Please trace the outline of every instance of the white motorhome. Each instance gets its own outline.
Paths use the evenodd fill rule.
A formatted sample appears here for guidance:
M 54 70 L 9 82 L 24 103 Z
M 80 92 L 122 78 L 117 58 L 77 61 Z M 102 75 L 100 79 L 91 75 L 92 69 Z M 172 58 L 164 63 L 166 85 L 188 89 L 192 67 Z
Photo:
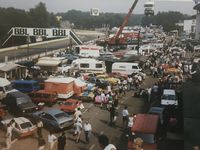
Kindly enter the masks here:
M 4 78 L 0 78 L 0 100 L 2 100 L 6 95 L 8 93 L 13 91 L 13 92 L 18 90 L 12 88 L 11 82 Z
M 103 47 L 94 45 L 79 45 L 75 47 L 75 54 L 79 55 L 81 57 L 99 57 L 101 52 L 102 50 L 103 52 Z
M 113 62 L 112 69 L 112 73 L 119 73 L 125 75 L 130 75 L 138 73 L 143 70 L 140 68 L 138 63 L 134 63 L 122 62 L 115 62 L 114 64 Z
M 176 105 L 177 107 L 178 103 L 178 102 L 176 98 L 175 90 L 171 89 L 164 89 L 163 92 L 163 94 L 161 98 L 161 105 Z
M 86 72 L 100 73 L 104 73 L 106 72 L 105 63 L 103 61 L 99 61 L 95 59 L 91 58 L 79 58 L 81 59 L 77 59 L 72 62 L 72 69 L 74 70 L 78 70 Z

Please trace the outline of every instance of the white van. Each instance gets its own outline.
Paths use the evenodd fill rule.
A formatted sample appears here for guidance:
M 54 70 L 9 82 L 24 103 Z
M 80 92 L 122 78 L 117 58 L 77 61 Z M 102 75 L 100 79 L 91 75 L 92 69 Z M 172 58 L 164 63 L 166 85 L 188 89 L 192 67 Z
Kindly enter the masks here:
M 164 89 L 163 94 L 161 98 L 161 105 L 176 105 L 177 107 L 178 103 L 178 99 L 177 101 L 175 90 L 171 89 Z
M 0 100 L 2 100 L 5 96 L 6 98 L 7 93 L 12 92 L 13 90 L 13 92 L 18 90 L 12 88 L 11 82 L 4 78 L 0 78 Z
M 134 63 L 122 62 L 116 62 L 112 64 L 112 73 L 119 73 L 125 75 L 130 75 L 138 73 L 143 70 L 140 68 L 138 63 Z

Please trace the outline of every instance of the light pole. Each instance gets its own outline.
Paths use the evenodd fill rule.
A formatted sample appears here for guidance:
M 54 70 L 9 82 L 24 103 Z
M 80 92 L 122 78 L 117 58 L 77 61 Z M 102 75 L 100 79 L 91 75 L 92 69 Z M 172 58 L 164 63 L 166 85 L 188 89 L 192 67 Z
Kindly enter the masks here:
M 30 57 L 29 54 L 30 56 L 29 51 L 29 43 L 31 42 L 30 39 L 30 35 L 28 33 L 27 40 L 27 59 L 28 61 Z

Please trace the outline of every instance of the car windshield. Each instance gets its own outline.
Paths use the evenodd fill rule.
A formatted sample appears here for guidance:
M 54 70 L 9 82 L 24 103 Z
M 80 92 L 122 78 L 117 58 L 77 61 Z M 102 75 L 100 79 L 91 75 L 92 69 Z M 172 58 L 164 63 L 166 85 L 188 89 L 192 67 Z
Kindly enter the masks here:
M 32 101 L 28 98 L 30 97 L 20 97 L 19 99 L 18 97 L 16 103 L 17 101 L 17 105 L 18 105 L 31 102 Z
M 22 129 L 24 129 L 32 127 L 32 124 L 30 122 L 27 122 L 23 123 L 20 125 Z
M 75 103 L 71 102 L 65 102 L 64 105 L 67 106 L 75 105 Z
M 175 100 L 176 99 L 175 95 L 163 95 L 163 99 L 168 100 Z
M 11 84 L 8 84 L 10 85 L 5 86 L 5 90 L 8 91 L 9 91 L 13 89 Z
M 56 114 L 55 117 L 58 119 L 65 118 L 63 117 L 67 117 L 69 116 L 65 113 L 58 113 L 60 114 Z

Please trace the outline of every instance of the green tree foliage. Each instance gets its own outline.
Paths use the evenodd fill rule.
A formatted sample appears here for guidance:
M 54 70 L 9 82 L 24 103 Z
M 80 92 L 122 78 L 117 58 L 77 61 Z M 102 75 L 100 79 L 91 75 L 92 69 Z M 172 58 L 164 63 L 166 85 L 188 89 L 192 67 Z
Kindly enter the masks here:
M 59 23 L 56 18 L 55 14 L 51 13 L 48 12 L 44 3 L 39 3 L 39 4 L 34 7 L 36 8 L 33 8 L 28 11 L 12 8 L 13 7 L 7 8 L 1 8 L 0 6 L 0 43 L 3 43 L 6 38 L 8 38 L 7 35 L 8 31 L 13 27 L 36 27 L 40 28 L 55 27 L 59 27 Z M 19 41 L 23 41 L 22 42 L 26 41 L 26 38 L 20 37 L 20 40 L 17 40 L 19 38 L 15 37 L 14 39 L 15 43 L 21 44 L 20 42 L 16 42 L 16 40 Z
M 100 13 L 100 15 L 98 16 L 91 16 L 89 12 L 84 12 L 75 10 L 71 10 L 66 13 L 58 13 L 58 15 L 62 16 L 63 20 L 67 20 L 74 24 L 76 28 L 89 29 L 90 29 L 107 26 L 113 27 L 120 26 L 124 20 L 126 14 L 112 13 Z M 143 15 L 132 15 L 129 19 L 128 25 L 139 25 L 141 21 Z
M 164 30 L 168 32 L 172 30 L 177 29 L 176 23 L 177 23 L 181 20 L 188 18 L 188 16 L 186 15 L 184 15 L 179 12 L 170 11 L 168 12 L 158 12 L 158 14 L 154 16 L 146 16 L 142 18 L 142 25 L 145 26 L 149 26 L 151 24 L 162 25 L 164 29 Z

